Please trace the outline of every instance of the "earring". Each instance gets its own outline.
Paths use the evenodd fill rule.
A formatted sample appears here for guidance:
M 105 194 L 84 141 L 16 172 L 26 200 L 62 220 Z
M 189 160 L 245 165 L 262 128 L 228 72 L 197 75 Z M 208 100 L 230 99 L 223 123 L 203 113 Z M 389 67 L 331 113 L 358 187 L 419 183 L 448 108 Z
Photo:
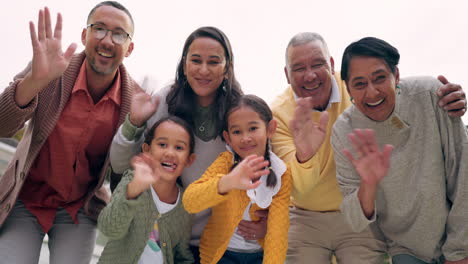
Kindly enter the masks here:
M 397 94 L 400 95 L 401 91 L 400 86 L 398 85 L 396 85 Z
M 350 101 L 354 106 L 354 98 L 352 97 L 350 97 Z
M 225 79 L 224 79 L 222 84 L 222 88 L 225 93 L 227 92 L 226 84 L 227 80 Z

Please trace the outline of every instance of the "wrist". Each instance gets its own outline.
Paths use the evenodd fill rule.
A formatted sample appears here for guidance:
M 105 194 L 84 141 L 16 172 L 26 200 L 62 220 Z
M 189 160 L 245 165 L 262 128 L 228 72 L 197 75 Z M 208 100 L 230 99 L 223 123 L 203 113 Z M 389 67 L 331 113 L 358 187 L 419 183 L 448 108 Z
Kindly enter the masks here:
M 131 200 L 136 198 L 145 190 L 139 187 L 141 186 L 141 185 L 133 181 L 131 181 L 127 186 L 127 190 L 126 195 L 128 200 Z
M 311 159 L 314 155 L 313 153 L 305 153 L 298 151 L 296 151 L 296 160 L 300 163 L 304 163 Z
M 375 203 L 375 198 L 377 190 L 377 186 L 376 185 L 372 185 L 364 184 L 361 183 L 358 193 L 358 197 L 364 214 L 368 219 L 370 219 L 374 213 Z
M 229 177 L 228 175 L 225 175 L 219 180 L 218 185 L 218 194 L 223 195 L 224 195 L 229 192 L 232 188 L 230 188 Z
M 144 121 L 140 120 L 139 119 L 134 117 L 131 113 L 130 111 L 129 116 L 129 122 L 134 126 L 138 128 L 142 126 L 144 123 Z

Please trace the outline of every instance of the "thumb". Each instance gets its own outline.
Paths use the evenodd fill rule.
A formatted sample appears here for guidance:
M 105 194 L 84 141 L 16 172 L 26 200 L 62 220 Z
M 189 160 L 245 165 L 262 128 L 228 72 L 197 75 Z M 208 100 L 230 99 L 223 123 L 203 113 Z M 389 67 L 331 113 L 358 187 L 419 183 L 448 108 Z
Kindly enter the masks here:
M 160 102 L 160 100 L 159 96 L 155 95 L 157 96 L 153 96 L 151 100 L 152 100 L 153 105 L 155 109 L 155 111 L 158 107 Z
M 320 128 L 322 131 L 326 131 L 327 129 L 327 127 L 329 119 L 329 113 L 327 111 L 323 111 L 320 116 Z
M 64 54 L 64 57 L 67 62 L 70 61 L 70 60 L 74 53 L 77 47 L 77 44 L 76 43 L 72 43 L 67 49 Z

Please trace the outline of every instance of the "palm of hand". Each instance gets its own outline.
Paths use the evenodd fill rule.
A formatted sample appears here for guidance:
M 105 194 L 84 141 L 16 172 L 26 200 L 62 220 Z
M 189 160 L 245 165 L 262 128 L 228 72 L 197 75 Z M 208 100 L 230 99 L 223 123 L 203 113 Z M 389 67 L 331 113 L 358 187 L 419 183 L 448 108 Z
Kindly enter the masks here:
M 30 34 L 33 51 L 32 68 L 31 72 L 33 80 L 41 81 L 45 81 L 47 82 L 57 78 L 65 71 L 76 48 L 76 44 L 71 44 L 64 53 L 62 50 L 61 42 L 62 32 L 62 18 L 60 14 L 57 15 L 57 22 L 54 31 L 52 31 L 50 12 L 48 8 L 39 11 L 38 31 L 36 35 L 34 24 L 30 21 Z
M 296 156 L 301 162 L 307 160 L 316 154 L 326 137 L 328 121 L 328 112 L 325 111 L 320 113 L 320 118 L 319 123 L 313 121 L 312 116 L 312 104 L 310 98 L 300 98 L 296 107 L 293 118 L 290 123 L 290 127 L 296 149 Z
M 151 185 L 156 182 L 157 175 L 156 177 L 156 175 L 151 168 L 147 164 L 143 163 L 138 163 L 134 165 L 135 169 L 134 175 L 135 180 L 145 185 Z
M 305 120 L 305 122 L 301 124 L 297 124 L 296 128 L 293 131 L 293 137 L 296 144 L 296 148 L 305 153 L 316 153 L 322 144 L 324 140 L 327 132 L 323 130 L 318 123 L 314 122 L 311 118 Z
M 140 126 L 145 122 L 154 114 L 158 106 L 158 100 L 153 100 L 152 96 L 144 92 L 140 92 L 135 94 L 132 99 L 130 115 L 130 119 L 133 125 Z
M 370 152 L 358 159 L 353 162 L 354 167 L 359 174 L 363 183 L 371 185 L 377 185 L 383 178 L 387 174 L 388 168 L 384 165 L 385 163 L 383 160 L 382 153 L 378 152 Z
M 354 157 L 348 149 L 344 149 L 343 153 L 353 165 L 360 176 L 363 184 L 375 186 L 383 179 L 388 172 L 390 165 L 390 159 L 393 146 L 389 145 L 385 145 L 382 150 L 379 147 L 376 140 L 374 131 L 370 129 L 356 129 L 348 135 L 352 145 L 358 154 L 357 158 Z
M 268 166 L 268 161 L 265 161 L 263 157 L 259 157 L 254 155 L 248 157 L 241 161 L 239 165 L 235 167 L 233 171 L 229 174 L 233 175 L 231 176 L 234 189 L 239 189 L 244 190 L 251 189 L 257 187 L 259 183 L 258 180 L 261 176 L 270 172 L 264 167 Z
M 46 78 L 54 79 L 59 77 L 65 70 L 68 65 L 69 61 L 65 58 L 62 52 L 61 43 L 60 39 L 46 39 L 40 42 L 35 46 L 33 46 L 32 74 L 32 77 L 37 80 L 48 79 Z

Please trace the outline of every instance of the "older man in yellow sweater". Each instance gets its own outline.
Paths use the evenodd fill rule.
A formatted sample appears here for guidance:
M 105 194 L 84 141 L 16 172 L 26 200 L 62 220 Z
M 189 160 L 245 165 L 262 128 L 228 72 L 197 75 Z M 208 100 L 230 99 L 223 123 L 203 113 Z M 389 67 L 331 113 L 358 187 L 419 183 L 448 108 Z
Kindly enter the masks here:
M 386 249 L 378 229 L 372 225 L 360 233 L 354 233 L 346 223 L 340 209 L 342 198 L 336 178 L 336 169 L 330 139 L 332 128 L 337 118 L 351 103 L 344 83 L 334 71 L 334 62 L 322 37 L 315 33 L 299 33 L 291 39 L 286 50 L 286 60 L 285 73 L 290 87 L 273 102 L 272 107 L 273 113 L 278 122 L 277 132 L 272 139 L 273 152 L 288 163 L 291 168 L 293 183 L 290 216 L 289 243 L 286 263 L 312 263 L 317 264 L 330 263 L 333 253 L 339 263 L 383 263 L 383 253 Z M 448 110 L 450 115 L 463 115 L 466 110 L 466 100 L 463 91 L 459 85 L 450 84 L 445 81 L 446 85 L 439 91 L 443 96 L 439 103 Z

